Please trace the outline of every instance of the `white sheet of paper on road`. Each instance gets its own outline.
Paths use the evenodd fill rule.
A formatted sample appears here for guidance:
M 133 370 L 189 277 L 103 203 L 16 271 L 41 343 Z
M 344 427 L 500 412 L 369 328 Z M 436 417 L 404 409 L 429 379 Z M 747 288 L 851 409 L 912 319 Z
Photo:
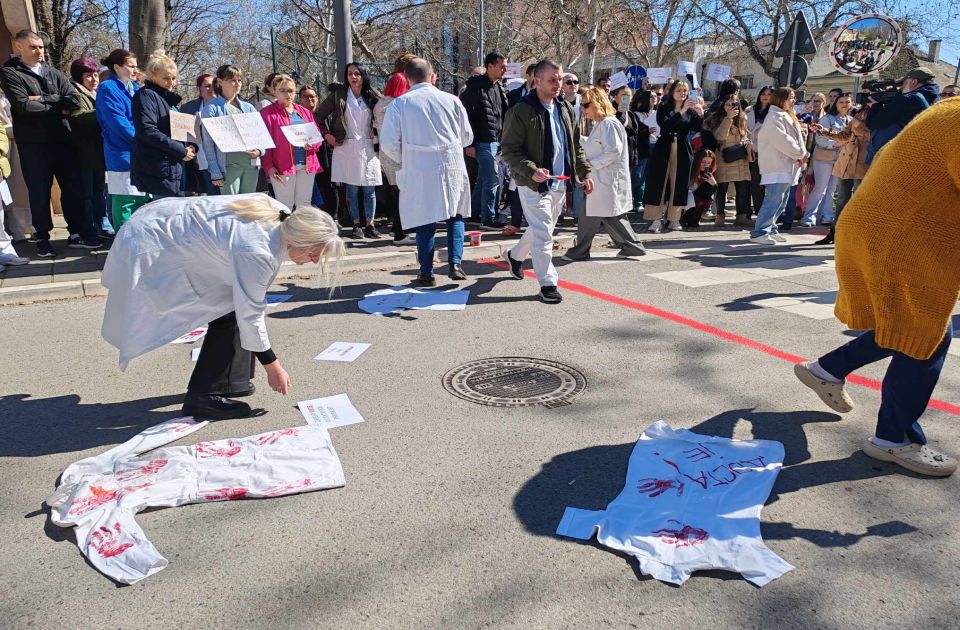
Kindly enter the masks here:
M 456 289 L 444 291 L 434 290 L 423 290 L 401 286 L 395 286 L 368 293 L 358 304 L 359 308 L 368 313 L 382 315 L 401 312 L 403 310 L 430 310 L 453 311 L 464 310 L 469 296 L 469 291 Z
M 335 342 L 315 357 L 314 360 L 323 361 L 352 362 L 372 345 L 368 343 Z
M 507 63 L 505 72 L 503 78 L 507 79 L 511 79 L 520 78 L 523 76 L 523 65 L 520 63 Z
M 731 67 L 725 65 L 712 63 L 708 65 L 706 80 L 711 80 L 720 82 L 725 80 L 730 77 Z
M 171 139 L 188 143 L 199 144 L 199 116 L 170 111 Z
M 244 150 L 274 148 L 275 144 L 258 112 L 215 117 L 201 119 L 202 125 L 219 149 L 224 153 L 246 151 Z
M 616 73 L 610 77 L 611 85 L 611 92 L 615 90 L 628 84 L 628 78 L 625 73 L 621 71 Z
M 333 396 L 299 402 L 298 406 L 307 423 L 311 425 L 318 426 L 328 429 L 364 422 L 363 418 L 350 400 L 346 393 Z
M 193 343 L 201 339 L 206 335 L 208 328 L 207 326 L 202 326 L 187 333 L 170 342 L 173 344 L 188 344 Z
M 310 122 L 302 124 L 282 126 L 281 130 L 288 141 L 293 145 L 299 147 L 303 147 L 307 145 L 314 145 L 322 143 L 323 139 L 321 134 L 315 123 Z
M 671 76 L 671 68 L 667 67 L 661 68 L 647 68 L 647 79 L 649 85 L 665 85 Z
M 698 75 L 696 65 L 694 62 L 686 61 L 679 61 L 677 66 L 678 72 L 677 76 L 680 78 L 684 78 L 689 74 L 692 78 L 692 82 L 691 89 L 696 89 L 698 86 Z
M 198 359 L 202 348 L 195 348 L 191 350 L 191 358 L 192 362 L 197 362 Z

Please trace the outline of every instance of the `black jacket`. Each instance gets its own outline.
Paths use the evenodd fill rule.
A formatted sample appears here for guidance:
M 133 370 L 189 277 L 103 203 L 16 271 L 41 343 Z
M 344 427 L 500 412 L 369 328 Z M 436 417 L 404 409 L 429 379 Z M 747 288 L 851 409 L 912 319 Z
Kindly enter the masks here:
M 512 90 L 507 93 L 508 107 L 512 107 L 523 99 L 531 90 L 527 90 L 526 82 L 524 84 Z
M 683 208 L 687 206 L 693 156 L 692 148 L 688 138 L 692 132 L 699 132 L 702 127 L 702 118 L 692 110 L 681 115 L 672 102 L 660 105 L 657 110 L 657 120 L 661 133 L 648 163 L 644 195 L 644 205 L 656 206 L 665 205 Z M 671 174 L 668 168 L 672 146 L 675 140 L 677 144 L 676 170 Z M 675 190 L 669 190 L 670 176 L 674 176 Z
M 46 63 L 41 64 L 41 76 L 33 73 L 17 56 L 7 61 L 0 70 L 0 82 L 11 104 L 14 133 L 17 143 L 70 143 L 70 127 L 65 115 L 81 106 L 80 97 L 68 77 L 60 71 Z M 43 96 L 43 101 L 30 101 L 29 96 Z
M 503 116 L 508 107 L 506 94 L 499 82 L 493 82 L 485 74 L 467 79 L 466 87 L 460 97 L 462 103 L 467 111 L 474 137 L 474 144 L 478 142 L 487 143 L 500 141 L 502 130 Z
M 616 117 L 625 128 L 627 140 L 629 161 L 629 166 L 632 168 L 637 166 L 640 160 L 648 157 L 650 152 L 649 141 L 649 128 L 641 122 L 639 113 L 632 111 L 627 112 L 617 112 Z M 629 115 L 629 124 L 626 122 Z
M 183 171 L 183 158 L 187 152 L 186 144 L 171 138 L 170 110 L 181 101 L 181 97 L 148 80 L 144 86 L 134 95 L 132 103 L 132 114 L 135 133 L 131 148 L 131 183 L 142 192 L 165 196 L 180 196 Z

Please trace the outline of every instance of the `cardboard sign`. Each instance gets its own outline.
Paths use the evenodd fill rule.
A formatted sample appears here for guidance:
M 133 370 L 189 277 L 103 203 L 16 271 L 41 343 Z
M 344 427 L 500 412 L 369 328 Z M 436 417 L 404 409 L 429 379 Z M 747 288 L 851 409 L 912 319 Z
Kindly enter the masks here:
M 506 70 L 503 78 L 507 79 L 511 79 L 520 78 L 523 76 L 523 64 L 519 63 L 506 63 Z
M 629 81 L 625 73 L 621 71 L 615 74 L 610 77 L 611 85 L 611 92 L 623 87 L 627 86 Z
M 665 85 L 671 77 L 671 68 L 667 67 L 661 68 L 647 68 L 647 80 L 649 85 Z
M 290 125 L 281 127 L 282 132 L 291 145 L 299 147 L 303 147 L 307 145 L 316 145 L 322 143 L 323 139 L 321 134 L 315 123 L 310 122 L 305 124 Z
M 170 111 L 171 138 L 186 143 L 199 144 L 199 116 Z
M 708 65 L 707 76 L 705 77 L 709 80 L 720 82 L 730 78 L 731 67 L 725 65 L 712 63 Z
M 260 114 L 256 112 L 201 119 L 203 126 L 220 151 L 226 153 L 239 152 L 254 149 L 268 149 L 276 146 Z

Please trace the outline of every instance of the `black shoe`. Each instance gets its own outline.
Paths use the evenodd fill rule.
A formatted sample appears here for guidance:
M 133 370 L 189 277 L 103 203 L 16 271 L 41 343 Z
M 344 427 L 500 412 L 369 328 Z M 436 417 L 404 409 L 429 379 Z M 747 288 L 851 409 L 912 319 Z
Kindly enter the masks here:
M 85 239 L 78 235 L 68 237 L 67 244 L 68 248 L 79 249 L 97 249 L 103 246 L 99 239 Z
M 364 231 L 364 236 L 371 239 L 377 239 L 381 238 L 381 235 L 374 225 L 367 225 Z
M 503 259 L 509 266 L 509 273 L 514 279 L 523 280 L 524 276 L 522 269 L 523 262 L 512 259 L 509 254 L 509 249 L 503 252 Z
M 247 418 L 251 413 L 251 407 L 245 402 L 237 401 L 218 395 L 199 395 L 191 396 L 187 395 L 181 413 L 186 416 L 192 416 L 196 418 L 209 418 L 217 420 Z
M 832 228 L 829 232 L 824 238 L 819 240 L 814 243 L 816 245 L 829 245 L 834 244 L 835 240 L 835 232 Z
M 542 301 L 548 304 L 556 304 L 562 302 L 562 297 L 556 286 L 545 286 L 541 288 L 540 297 Z
M 37 242 L 37 254 L 39 257 L 50 258 L 57 256 L 56 251 L 52 247 L 49 240 L 41 240 Z
M 460 264 L 454 264 L 450 266 L 448 276 L 451 280 L 460 281 L 466 280 L 467 277 L 462 268 Z
M 350 235 L 350 238 L 355 239 L 362 240 L 364 237 L 364 233 L 363 229 L 358 226 L 354 227 Z
M 494 220 L 489 221 L 485 221 L 481 223 L 482 227 L 490 229 L 501 230 L 507 225 L 500 221 Z
M 435 277 L 432 275 L 424 275 L 420 274 L 422 275 L 418 275 L 414 283 L 417 287 L 435 287 L 437 283 Z
M 248 389 L 243 390 L 226 394 L 225 397 L 230 398 L 238 398 L 251 396 L 256 392 L 255 384 L 251 383 Z

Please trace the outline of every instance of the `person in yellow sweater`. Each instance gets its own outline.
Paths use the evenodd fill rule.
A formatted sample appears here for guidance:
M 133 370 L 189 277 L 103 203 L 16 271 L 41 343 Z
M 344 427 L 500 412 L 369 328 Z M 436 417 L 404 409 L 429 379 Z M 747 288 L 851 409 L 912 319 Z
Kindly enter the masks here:
M 894 463 L 922 475 L 948 476 L 958 468 L 955 459 L 931 449 L 918 422 L 931 397 L 944 363 L 952 335 L 951 317 L 960 295 L 960 164 L 956 149 L 960 142 L 960 99 L 947 99 L 922 112 L 878 154 L 864 180 L 846 206 L 839 222 L 836 239 L 836 269 L 840 286 L 834 314 L 851 329 L 866 330 L 860 337 L 812 362 L 795 365 L 796 376 L 834 410 L 843 413 L 853 410 L 853 402 L 844 387 L 846 375 L 868 364 L 892 356 L 884 379 L 876 432 L 862 447 L 867 456 Z

